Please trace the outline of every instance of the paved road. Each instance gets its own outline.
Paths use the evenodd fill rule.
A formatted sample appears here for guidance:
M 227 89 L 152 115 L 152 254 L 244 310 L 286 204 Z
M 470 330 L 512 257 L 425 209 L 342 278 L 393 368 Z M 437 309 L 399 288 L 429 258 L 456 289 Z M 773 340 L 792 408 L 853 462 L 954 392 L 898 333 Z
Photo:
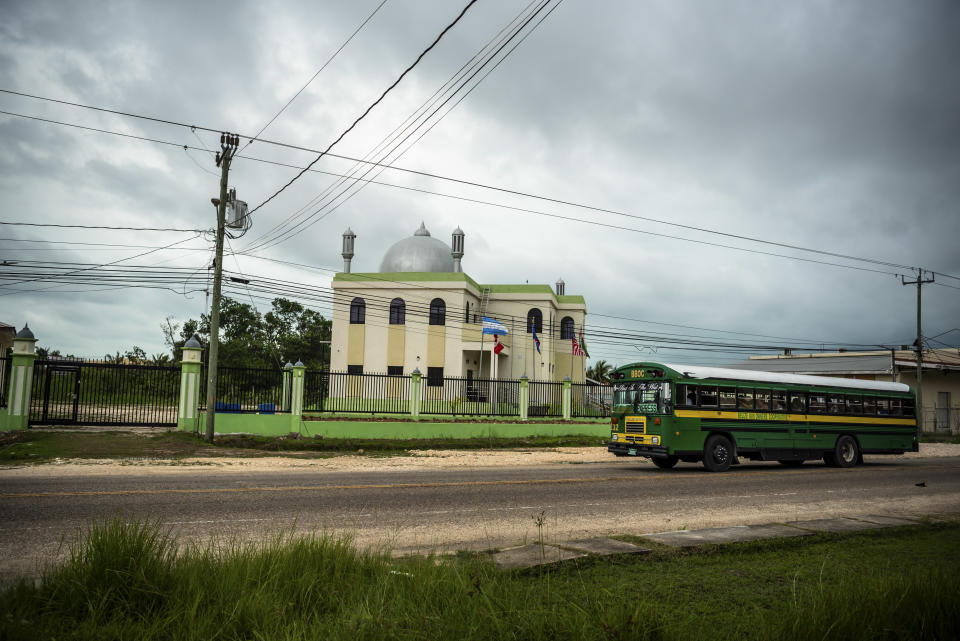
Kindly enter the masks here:
M 184 541 L 259 540 L 278 532 L 349 532 L 362 545 L 388 545 L 394 548 L 482 548 L 515 544 L 537 537 L 535 518 L 543 512 L 545 537 L 556 541 L 589 535 L 636 533 L 846 515 L 960 513 L 960 456 L 906 460 L 874 459 L 854 469 L 835 469 L 812 463 L 793 469 L 767 463 L 745 463 L 724 474 L 710 474 L 695 465 L 662 472 L 647 462 L 620 460 L 594 464 L 354 472 L 211 471 L 193 467 L 176 474 L 66 475 L 51 474 L 38 477 L 0 476 L 0 580 L 35 569 L 39 561 L 63 555 L 64 548 L 90 520 L 121 517 L 157 519 L 166 524 Z

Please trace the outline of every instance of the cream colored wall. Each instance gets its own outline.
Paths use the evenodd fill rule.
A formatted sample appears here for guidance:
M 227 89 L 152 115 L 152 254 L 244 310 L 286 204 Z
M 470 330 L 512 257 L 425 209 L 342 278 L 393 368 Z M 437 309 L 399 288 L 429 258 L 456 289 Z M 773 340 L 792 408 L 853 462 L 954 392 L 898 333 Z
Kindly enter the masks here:
M 473 286 L 462 282 L 428 282 L 407 284 L 383 281 L 335 283 L 335 304 L 333 318 L 333 345 L 331 365 L 335 371 L 344 371 L 349 364 L 364 364 L 364 372 L 385 372 L 402 349 L 404 374 L 419 368 L 424 375 L 428 366 L 442 366 L 446 376 L 465 376 L 468 367 L 476 371 L 477 365 L 467 365 L 464 350 L 478 350 L 481 336 L 479 324 L 464 324 L 464 303 L 469 299 L 472 313 L 479 308 L 480 293 Z M 498 360 L 499 376 L 519 378 L 524 372 L 532 380 L 560 380 L 569 373 L 569 340 L 559 341 L 559 323 L 562 316 L 571 315 L 578 330 L 582 326 L 586 313 L 585 305 L 558 305 L 551 294 L 493 294 L 485 315 L 502 320 L 511 333 L 502 339 L 506 348 Z M 541 309 L 544 321 L 544 332 L 540 337 L 542 354 L 537 356 L 536 369 L 531 362 L 532 336 L 526 333 L 526 314 L 533 306 Z M 407 304 L 406 325 L 389 326 L 389 301 L 395 297 L 402 297 Z M 431 327 L 428 323 L 429 302 L 436 297 L 442 297 L 446 304 L 446 325 Z M 356 295 L 364 298 L 367 304 L 365 325 L 360 326 L 349 325 L 349 304 Z M 351 327 L 363 328 L 363 363 L 347 359 L 356 354 L 347 352 Z M 491 336 L 486 336 L 483 341 L 485 370 L 493 347 Z M 582 368 L 575 364 L 572 379 L 582 381 Z M 553 320 L 554 332 L 548 331 Z M 403 341 L 397 340 L 401 330 Z

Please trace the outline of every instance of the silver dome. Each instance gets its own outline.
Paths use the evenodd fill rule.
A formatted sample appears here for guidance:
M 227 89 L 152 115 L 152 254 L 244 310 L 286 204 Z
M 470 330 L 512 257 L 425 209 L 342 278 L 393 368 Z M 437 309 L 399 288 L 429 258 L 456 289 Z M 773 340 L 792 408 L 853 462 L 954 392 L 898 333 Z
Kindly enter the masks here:
M 420 227 L 413 236 L 400 240 L 389 248 L 385 254 L 380 266 L 380 273 L 401 272 L 454 272 L 455 268 L 450 246 L 442 241 L 432 238 L 422 222 Z

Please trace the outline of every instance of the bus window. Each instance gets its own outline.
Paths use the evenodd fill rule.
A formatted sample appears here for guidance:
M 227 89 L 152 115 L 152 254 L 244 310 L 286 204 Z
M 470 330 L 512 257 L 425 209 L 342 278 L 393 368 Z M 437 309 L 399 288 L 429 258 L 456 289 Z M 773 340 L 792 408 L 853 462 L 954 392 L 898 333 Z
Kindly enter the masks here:
M 738 409 L 747 410 L 754 410 L 754 391 L 751 389 L 738 389 L 737 394 L 737 405 Z
M 735 388 L 720 388 L 720 407 L 723 409 L 735 409 L 736 405 L 736 392 Z
M 806 393 L 791 392 L 789 398 L 789 403 L 791 412 L 800 413 L 806 413 L 806 403 L 807 397 Z
M 869 397 L 865 396 L 863 399 L 863 415 L 877 415 L 877 399 L 873 397 Z
M 820 414 L 825 413 L 826 409 L 826 396 L 822 394 L 811 394 L 809 397 L 809 413 Z
M 846 397 L 846 413 L 851 414 L 862 414 L 862 396 L 848 395 Z
M 901 399 L 890 399 L 890 415 L 902 415 L 902 410 Z
M 699 393 L 700 407 L 717 407 L 717 388 L 712 386 L 701 386 Z
M 677 404 L 680 406 L 695 407 L 697 403 L 696 390 L 697 389 L 695 385 L 677 385 Z
M 903 415 L 913 417 L 914 415 L 914 399 L 903 399 Z
M 830 395 L 828 398 L 827 409 L 827 413 L 832 414 L 838 414 L 843 413 L 845 406 L 844 398 L 840 395 Z
M 774 391 L 772 394 L 772 410 L 775 412 L 784 412 L 786 409 L 786 391 Z
M 876 398 L 877 409 L 877 413 L 882 416 L 890 415 L 890 400 L 886 398 Z
M 771 393 L 770 390 L 756 390 L 756 409 L 759 411 L 769 411 L 770 407 L 770 397 Z

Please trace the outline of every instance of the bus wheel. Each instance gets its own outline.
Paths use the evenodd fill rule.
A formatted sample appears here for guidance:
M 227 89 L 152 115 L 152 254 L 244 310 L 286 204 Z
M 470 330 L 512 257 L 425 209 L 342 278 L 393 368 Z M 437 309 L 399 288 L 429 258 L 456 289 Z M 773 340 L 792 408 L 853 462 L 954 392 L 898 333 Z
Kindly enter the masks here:
M 778 463 L 785 466 L 792 467 L 798 467 L 804 463 L 804 459 L 790 459 L 786 460 L 778 460 Z
M 714 434 L 707 439 L 704 450 L 703 464 L 706 469 L 712 472 L 722 472 L 727 470 L 733 462 L 734 456 L 733 447 L 730 441 L 726 436 L 719 434 Z
M 851 436 L 845 435 L 838 438 L 832 457 L 837 467 L 846 468 L 852 467 L 857 464 L 859 457 L 859 449 L 855 440 Z
M 669 469 L 674 467 L 679 461 L 679 456 L 671 455 L 666 457 L 652 457 L 652 461 L 658 468 L 665 469 Z

